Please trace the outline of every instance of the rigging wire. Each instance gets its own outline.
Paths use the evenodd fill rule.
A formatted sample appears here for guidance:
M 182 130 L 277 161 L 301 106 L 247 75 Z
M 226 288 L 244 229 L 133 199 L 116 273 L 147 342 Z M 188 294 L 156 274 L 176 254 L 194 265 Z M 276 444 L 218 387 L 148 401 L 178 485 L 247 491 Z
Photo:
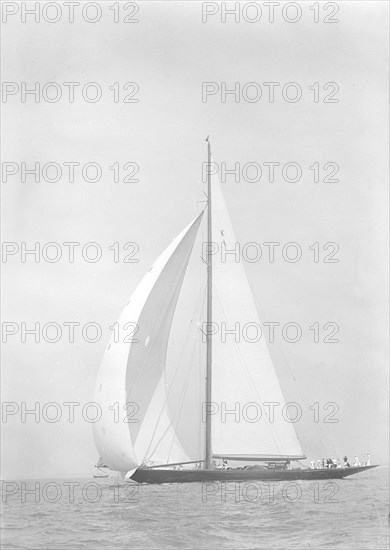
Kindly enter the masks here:
M 146 455 L 152 456 L 166 435 L 171 426 L 174 427 L 171 419 L 169 415 L 170 422 L 162 435 L 156 443 L 153 449 L 152 453 L 149 453 L 164 410 L 168 403 L 168 400 L 170 396 L 179 371 L 181 366 L 184 355 L 191 333 L 191 327 L 193 323 L 193 319 L 195 316 L 201 302 L 202 295 L 205 289 L 205 284 L 203 284 L 198 294 L 191 321 L 190 321 L 185 341 L 182 347 L 181 355 L 179 359 L 175 368 L 174 373 L 167 391 L 165 395 L 165 399 L 162 405 L 159 415 L 158 415 L 155 427 L 151 441 L 147 450 Z M 166 377 L 166 371 L 165 374 Z
M 285 365 L 290 373 L 292 379 L 294 383 L 295 391 L 298 395 L 302 404 L 304 401 L 307 407 L 306 397 L 302 387 L 298 379 L 297 379 L 290 363 L 283 351 L 281 346 L 274 340 L 273 345 L 281 356 Z M 325 452 L 327 448 L 331 447 L 335 454 L 335 446 L 333 440 L 329 441 L 323 441 L 327 439 L 320 426 L 318 422 L 314 422 L 315 426 L 315 430 L 318 438 Z M 264 309 L 260 306 L 257 306 L 259 310 L 260 317 L 264 319 L 266 318 Z M 297 437 L 300 442 L 300 440 L 297 433 Z
M 258 388 L 256 386 L 249 372 L 248 368 L 241 351 L 240 347 L 238 343 L 236 343 L 236 348 L 240 357 L 241 365 L 245 373 L 246 377 L 253 389 L 260 403 L 264 402 L 259 394 Z M 271 422 L 267 422 L 268 428 L 274 440 L 276 446 L 281 454 L 281 450 L 280 439 L 274 431 Z M 225 321 L 228 321 L 225 311 L 223 307 L 217 291 L 214 289 L 214 295 L 216 295 L 219 305 Z M 266 410 L 265 412 L 266 416 L 267 414 Z

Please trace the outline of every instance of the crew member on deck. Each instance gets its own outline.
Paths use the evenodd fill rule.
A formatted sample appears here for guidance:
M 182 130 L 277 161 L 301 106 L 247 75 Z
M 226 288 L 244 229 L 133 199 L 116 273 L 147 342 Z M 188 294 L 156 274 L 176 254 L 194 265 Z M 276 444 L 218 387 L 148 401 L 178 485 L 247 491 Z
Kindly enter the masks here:
M 343 461 L 344 459 L 344 468 L 350 467 L 350 462 L 349 464 L 347 456 L 344 456 Z
M 359 460 L 357 455 L 355 455 L 355 457 L 353 465 L 355 467 L 360 467 L 361 465 L 360 461 Z

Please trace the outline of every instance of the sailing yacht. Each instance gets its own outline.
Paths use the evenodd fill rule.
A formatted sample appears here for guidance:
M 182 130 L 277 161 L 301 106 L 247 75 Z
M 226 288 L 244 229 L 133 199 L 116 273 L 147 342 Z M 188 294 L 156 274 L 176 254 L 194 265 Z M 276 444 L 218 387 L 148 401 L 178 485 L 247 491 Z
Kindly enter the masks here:
M 102 469 L 107 467 L 102 460 L 100 456 L 99 459 L 96 465 L 95 464 L 96 472 L 93 477 L 96 478 L 107 478 L 110 476 Z
M 101 407 L 102 417 L 94 426 L 94 437 L 97 450 L 105 465 L 139 483 L 177 483 L 210 481 L 332 479 L 341 478 L 370 469 L 376 466 L 310 469 L 299 465 L 299 461 L 306 458 L 292 423 L 282 418 L 274 418 L 272 423 L 265 413 L 257 422 L 249 412 L 250 407 L 273 403 L 286 404 L 265 339 L 255 342 L 244 339 L 213 339 L 214 328 L 226 322 L 244 327 L 260 321 L 242 262 L 224 260 L 215 250 L 233 250 L 237 242 L 218 179 L 211 172 L 211 145 L 207 137 L 207 206 L 171 243 L 160 256 L 135 289 L 118 322 L 120 326 L 134 327 L 134 336 L 118 343 L 113 335 L 106 350 L 96 383 L 95 400 Z M 185 384 L 180 389 L 168 372 L 167 355 L 174 315 L 192 251 L 203 219 L 206 223 L 207 237 L 202 258 L 205 283 L 205 324 L 195 327 L 201 348 L 199 364 L 189 369 L 187 382 L 198 368 L 200 375 L 198 402 L 192 398 L 193 409 L 182 415 L 183 401 L 187 402 Z M 246 408 L 248 415 L 229 420 L 214 412 L 223 406 L 238 405 Z M 223 461 L 225 469 L 216 467 L 216 461 Z M 238 466 L 226 468 L 227 462 Z

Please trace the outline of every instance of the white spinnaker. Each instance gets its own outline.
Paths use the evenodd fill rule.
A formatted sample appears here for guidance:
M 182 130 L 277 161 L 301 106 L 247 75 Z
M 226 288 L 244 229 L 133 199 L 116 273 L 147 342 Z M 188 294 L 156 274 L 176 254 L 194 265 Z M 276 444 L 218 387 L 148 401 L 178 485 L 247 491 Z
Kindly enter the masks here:
M 219 411 L 212 415 L 212 450 L 215 455 L 254 455 L 286 456 L 304 457 L 292 423 L 282 417 L 281 411 L 285 402 L 263 334 L 259 341 L 253 342 L 256 336 L 256 323 L 261 326 L 250 287 L 244 270 L 242 255 L 228 254 L 224 257 L 221 252 L 224 248 L 228 251 L 235 250 L 237 242 L 217 176 L 212 176 L 212 241 L 218 245 L 218 252 L 213 255 L 213 321 L 218 332 L 212 337 L 213 352 L 212 371 L 212 399 Z M 266 401 L 277 403 L 274 423 L 266 413 L 270 409 L 263 405 Z M 233 334 L 226 334 L 226 342 L 222 341 L 224 327 L 228 330 L 238 328 L 239 334 L 237 343 Z M 235 410 L 236 414 L 223 414 L 229 410 Z M 247 328 L 249 333 L 243 337 Z M 261 410 L 263 416 L 258 419 Z
M 151 428 L 159 422 L 160 411 L 164 411 L 165 392 L 158 389 L 164 369 L 169 335 L 173 316 L 184 275 L 202 217 L 203 212 L 172 241 L 141 281 L 132 295 L 119 320 L 120 334 L 124 330 L 127 334 L 131 327 L 136 327 L 131 341 L 126 343 L 122 337 L 117 343 L 113 334 L 105 354 L 96 382 L 95 401 L 101 406 L 102 416 L 94 425 L 95 444 L 103 461 L 113 470 L 126 471 L 137 467 L 143 463 L 151 443 L 144 434 L 150 434 Z M 152 402 L 155 413 L 148 415 L 148 423 L 144 421 Z

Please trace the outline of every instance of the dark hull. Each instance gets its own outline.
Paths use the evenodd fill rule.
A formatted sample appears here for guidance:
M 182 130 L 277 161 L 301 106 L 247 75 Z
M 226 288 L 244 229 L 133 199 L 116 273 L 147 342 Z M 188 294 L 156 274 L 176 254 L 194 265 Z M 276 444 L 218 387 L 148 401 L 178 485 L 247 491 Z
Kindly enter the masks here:
M 170 483 L 210 482 L 217 481 L 222 482 L 255 480 L 270 481 L 318 480 L 339 479 L 352 475 L 377 467 L 377 465 L 370 466 L 343 468 L 317 469 L 273 470 L 265 468 L 245 470 L 239 469 L 230 469 L 224 470 L 220 469 L 210 470 L 185 470 L 151 469 L 138 469 L 130 478 L 139 483 L 157 484 Z

